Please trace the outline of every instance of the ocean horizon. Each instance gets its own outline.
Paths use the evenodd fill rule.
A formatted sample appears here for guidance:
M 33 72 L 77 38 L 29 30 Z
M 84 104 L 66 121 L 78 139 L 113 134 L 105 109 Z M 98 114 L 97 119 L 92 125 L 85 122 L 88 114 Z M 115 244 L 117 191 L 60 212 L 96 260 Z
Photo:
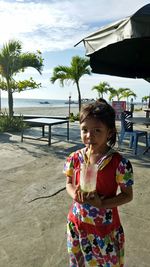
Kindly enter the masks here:
M 18 108 L 33 107 L 66 107 L 68 104 L 68 100 L 64 99 L 65 100 L 51 99 L 36 99 L 18 98 L 13 98 L 14 106 L 14 108 Z M 1 99 L 1 109 L 7 109 L 8 107 L 8 99 L 3 97 Z M 135 105 L 139 107 L 145 106 L 148 104 L 144 103 L 143 104 L 140 102 L 134 102 Z M 75 103 L 71 103 L 72 108 L 73 107 L 77 107 L 78 105 L 77 101 L 76 100 L 72 100 L 76 102 L 76 105 Z M 130 104 L 130 103 L 131 102 L 127 103 Z
M 69 101 L 65 99 L 64 100 L 52 99 L 35 99 L 17 98 L 13 98 L 13 102 L 14 108 L 18 108 L 33 107 L 65 107 L 68 105 L 65 102 Z M 2 109 L 6 108 L 7 110 L 8 106 L 8 99 L 3 97 L 1 99 L 1 107 Z M 77 106 L 79 104 L 70 104 L 73 106 Z

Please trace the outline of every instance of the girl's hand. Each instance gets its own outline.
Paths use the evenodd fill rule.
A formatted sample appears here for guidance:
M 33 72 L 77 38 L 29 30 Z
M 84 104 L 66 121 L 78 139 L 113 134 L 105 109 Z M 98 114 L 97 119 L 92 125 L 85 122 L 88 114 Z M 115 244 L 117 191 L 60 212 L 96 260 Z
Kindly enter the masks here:
M 89 200 L 94 198 L 95 196 L 96 191 L 95 190 L 87 193 L 86 194 L 86 200 Z
M 102 199 L 105 197 L 100 197 L 96 192 L 96 191 L 89 192 L 89 193 L 81 191 L 80 186 L 81 185 L 77 185 L 76 189 L 75 190 L 75 198 L 74 196 L 75 201 L 76 201 L 82 204 L 85 203 L 89 203 L 89 204 L 98 208 L 100 208 L 102 204 Z
M 75 191 L 75 198 L 74 196 L 75 201 L 79 202 L 80 203 L 86 203 L 87 201 L 86 202 L 86 197 L 87 193 L 86 193 L 82 191 L 81 192 L 80 185 L 77 185 Z
M 100 197 L 97 193 L 98 192 L 92 192 L 88 193 L 90 195 L 87 195 L 87 197 L 86 202 L 91 205 L 97 208 L 101 208 L 102 206 L 102 201 L 104 198 L 104 196 Z

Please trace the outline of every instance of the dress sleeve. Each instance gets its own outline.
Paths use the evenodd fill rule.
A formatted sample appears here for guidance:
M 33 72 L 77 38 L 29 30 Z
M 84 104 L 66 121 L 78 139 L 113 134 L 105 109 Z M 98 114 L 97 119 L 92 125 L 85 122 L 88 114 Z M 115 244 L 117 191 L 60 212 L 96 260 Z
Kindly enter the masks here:
M 63 173 L 67 176 L 72 177 L 74 173 L 74 153 L 71 153 L 67 159 L 66 160 L 64 164 L 64 166 Z
M 122 158 L 118 166 L 116 173 L 116 180 L 119 186 L 122 187 L 126 187 L 130 186 L 134 183 L 133 178 L 133 169 L 131 164 L 129 160 L 125 158 Z

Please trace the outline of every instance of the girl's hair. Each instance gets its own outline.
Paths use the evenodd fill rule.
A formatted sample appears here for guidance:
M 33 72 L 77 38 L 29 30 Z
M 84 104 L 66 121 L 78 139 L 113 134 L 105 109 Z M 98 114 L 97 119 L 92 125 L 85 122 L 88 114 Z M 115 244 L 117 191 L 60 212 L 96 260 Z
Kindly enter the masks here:
M 80 124 L 84 122 L 86 118 L 94 118 L 100 121 L 108 127 L 108 129 L 110 129 L 112 134 L 108 141 L 108 146 L 109 144 L 112 148 L 115 145 L 116 141 L 116 136 L 117 132 L 115 122 L 115 111 L 112 107 L 112 106 L 108 104 L 106 100 L 102 98 L 99 99 L 95 101 L 95 102 L 83 105 L 82 105 L 80 113 Z

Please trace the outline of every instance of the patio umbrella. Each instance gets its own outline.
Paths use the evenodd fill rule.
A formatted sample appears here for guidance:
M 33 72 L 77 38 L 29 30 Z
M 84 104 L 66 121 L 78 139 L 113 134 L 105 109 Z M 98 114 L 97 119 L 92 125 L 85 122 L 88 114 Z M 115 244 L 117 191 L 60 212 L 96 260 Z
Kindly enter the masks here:
M 115 22 L 99 29 L 99 30 L 81 40 L 78 44 L 83 41 L 86 51 L 86 55 L 90 57 L 90 63 L 93 73 L 105 74 L 131 78 L 143 78 L 150 82 L 150 16 L 150 4 L 144 6 L 131 16 Z

